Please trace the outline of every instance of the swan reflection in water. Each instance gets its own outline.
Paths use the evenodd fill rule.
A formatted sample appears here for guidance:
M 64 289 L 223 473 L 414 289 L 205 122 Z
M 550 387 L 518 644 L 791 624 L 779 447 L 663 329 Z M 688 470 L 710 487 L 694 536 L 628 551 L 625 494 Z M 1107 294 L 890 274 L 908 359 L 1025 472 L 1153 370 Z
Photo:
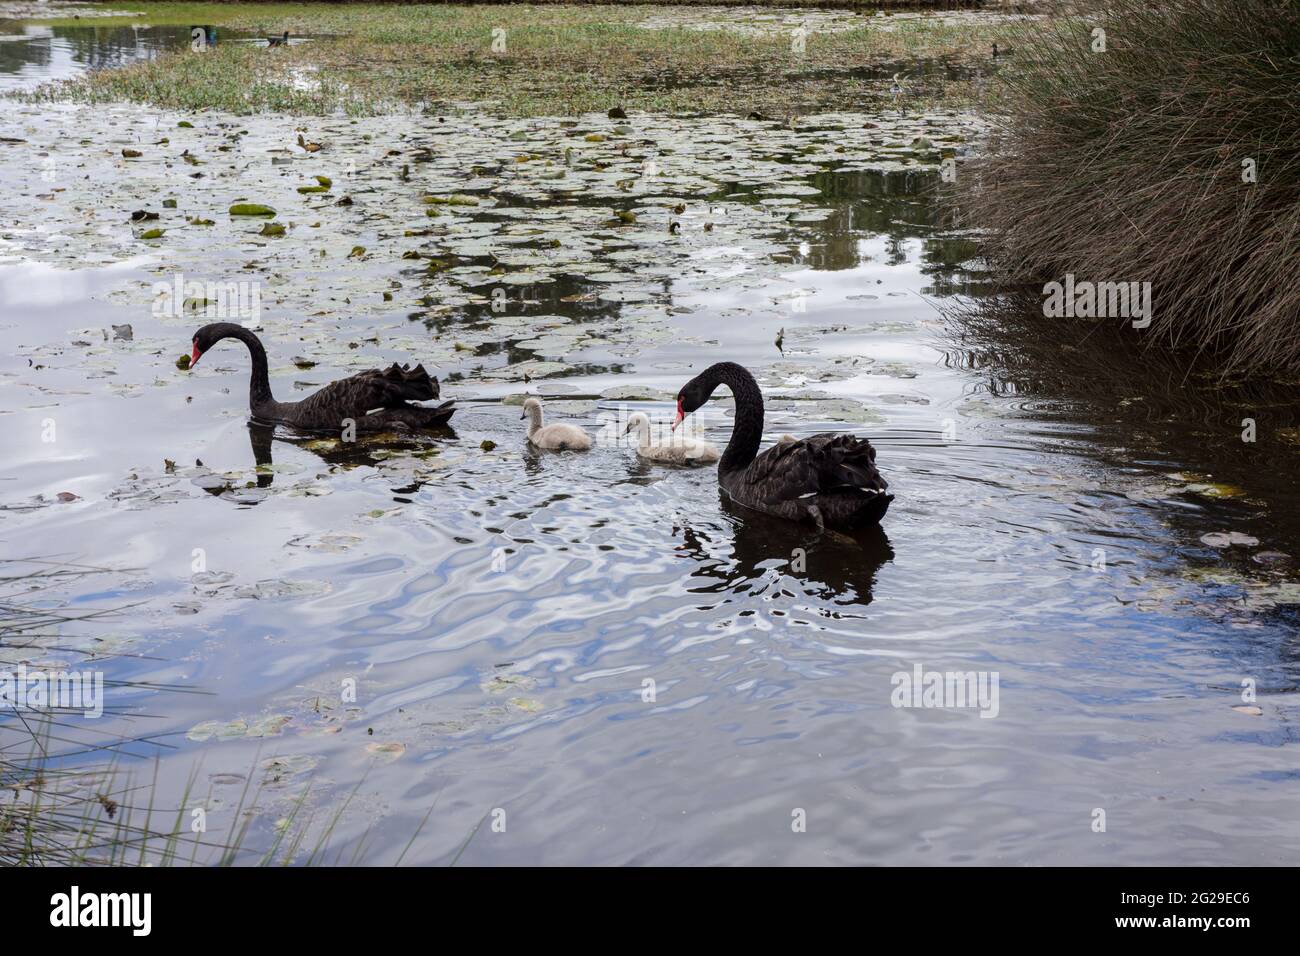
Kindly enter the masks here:
M 310 452 L 331 465 L 346 467 L 378 464 L 380 460 L 371 453 L 379 449 L 407 448 L 413 450 L 427 449 L 429 445 L 395 437 L 393 441 L 380 441 L 370 437 L 364 441 L 347 442 L 340 440 L 323 440 L 319 437 L 304 437 L 291 434 L 277 434 L 277 426 L 251 421 L 247 425 L 254 462 L 257 467 L 256 483 L 259 488 L 269 488 L 273 483 L 275 475 L 273 469 L 273 442 L 278 441 L 294 445 Z M 438 438 L 455 438 L 455 432 L 447 425 L 436 431 Z M 394 490 L 408 494 L 418 489 L 420 481 L 408 488 Z M 215 494 L 221 494 L 222 488 L 210 489 Z
M 724 527 L 678 527 L 683 542 L 675 549 L 698 562 L 690 577 L 708 579 L 689 589 L 695 593 L 741 592 L 756 595 L 797 582 L 803 595 L 840 604 L 870 604 L 877 571 L 895 556 L 887 536 L 879 524 L 852 534 L 830 531 L 818 533 L 810 526 L 763 515 L 731 502 L 724 492 L 719 494 Z
M 878 569 L 895 557 L 887 535 L 878 524 L 851 534 L 829 530 L 819 533 L 810 525 L 765 515 L 735 503 L 719 488 L 720 521 L 677 526 L 672 533 L 682 538 L 674 550 L 694 560 L 691 591 L 698 593 L 742 592 L 759 596 L 770 589 L 797 587 L 807 597 L 839 604 L 869 605 Z M 247 425 L 260 489 L 273 484 L 273 442 L 283 441 L 305 448 L 331 465 L 346 467 L 379 463 L 372 453 L 379 448 L 391 449 L 396 443 L 324 441 L 276 433 L 276 427 L 252 422 Z M 634 457 L 627 464 L 627 482 L 646 486 L 664 479 L 664 469 Z M 527 449 L 523 456 L 524 473 L 532 477 L 542 471 L 547 454 Z M 418 484 L 393 490 L 398 493 L 414 493 Z M 397 442 L 396 447 L 424 448 L 428 445 Z M 455 437 L 449 428 L 442 434 Z

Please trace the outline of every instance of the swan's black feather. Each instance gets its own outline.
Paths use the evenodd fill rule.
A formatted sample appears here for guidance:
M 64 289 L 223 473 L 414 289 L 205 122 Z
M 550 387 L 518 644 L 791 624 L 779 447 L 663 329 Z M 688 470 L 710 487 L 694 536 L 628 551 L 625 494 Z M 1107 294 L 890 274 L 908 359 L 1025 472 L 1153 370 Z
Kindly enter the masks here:
M 869 441 L 845 434 L 819 433 L 806 439 L 779 443 L 757 457 L 747 469 L 746 482 L 765 491 L 764 497 L 783 499 L 822 491 L 839 486 L 884 491 L 887 485 L 874 467 L 875 451 Z
M 394 364 L 385 370 L 369 370 L 329 384 L 307 398 L 295 403 L 279 403 L 281 419 L 297 427 L 311 429 L 338 429 L 343 419 L 353 419 L 361 429 L 361 419 L 373 419 L 402 421 L 410 416 L 395 417 L 385 413 L 397 410 L 408 412 L 427 412 L 432 410 L 408 406 L 407 402 L 439 398 L 440 390 L 436 378 L 430 377 L 421 365 L 414 368 Z
M 845 434 L 821 433 L 802 440 L 781 442 L 759 455 L 747 466 L 729 473 L 720 473 L 720 481 L 732 497 L 742 504 L 787 517 L 811 520 L 836 528 L 852 528 L 879 522 L 893 497 L 885 494 L 888 484 L 874 467 L 875 451 L 868 440 Z

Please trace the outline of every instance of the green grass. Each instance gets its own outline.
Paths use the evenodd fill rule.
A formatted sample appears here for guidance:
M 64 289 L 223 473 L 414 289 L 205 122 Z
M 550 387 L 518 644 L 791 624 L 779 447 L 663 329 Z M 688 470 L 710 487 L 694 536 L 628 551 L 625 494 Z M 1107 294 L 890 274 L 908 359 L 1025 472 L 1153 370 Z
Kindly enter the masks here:
M 277 23 L 295 16 L 307 8 L 317 11 L 338 10 L 345 7 L 372 9 L 387 7 L 411 9 L 421 5 L 372 3 L 362 0 L 315 3 L 277 2 L 223 2 L 191 3 L 151 2 L 131 3 L 118 0 L 103 3 L 87 0 L 98 8 L 107 11 L 121 11 L 117 16 L 95 17 L 94 24 L 116 24 L 146 21 L 156 25 L 178 25 L 230 23 L 250 15 L 263 16 Z M 516 0 L 484 0 L 478 7 L 538 7 L 555 6 L 596 8 L 606 13 L 623 9 L 642 12 L 653 7 L 694 7 L 711 6 L 734 7 L 808 8 L 860 10 L 869 13 L 950 5 L 952 0 L 825 0 L 815 3 L 808 0 L 532 0 L 527 4 L 518 4 Z M 32 23 L 67 23 L 67 17 L 31 18 Z
M 1003 25 L 959 26 L 918 23 L 887 32 L 873 29 L 867 18 L 861 28 L 840 33 L 811 35 L 803 55 L 792 52 L 790 35 L 750 36 L 728 30 L 642 29 L 636 25 L 651 16 L 671 15 L 672 7 L 632 5 L 453 6 L 439 5 L 225 4 L 139 4 L 145 15 L 130 22 L 183 24 L 210 23 L 263 36 L 287 30 L 319 39 L 278 51 L 226 42 L 207 54 L 182 52 L 43 89 L 28 98 L 98 103 L 128 101 L 181 110 L 216 108 L 230 111 L 368 115 L 418 103 L 441 111 L 463 102 L 487 103 L 502 116 L 563 115 L 618 106 L 655 111 L 761 113 L 781 117 L 824 109 L 855 109 L 880 98 L 887 82 L 870 72 L 903 61 L 932 57 L 985 58 L 992 42 L 1008 33 Z M 964 106 L 973 98 L 969 84 L 909 83 L 909 93 Z M 490 46 L 494 28 L 506 29 L 506 53 L 493 53 Z M 309 89 L 295 88 L 295 74 L 320 84 Z

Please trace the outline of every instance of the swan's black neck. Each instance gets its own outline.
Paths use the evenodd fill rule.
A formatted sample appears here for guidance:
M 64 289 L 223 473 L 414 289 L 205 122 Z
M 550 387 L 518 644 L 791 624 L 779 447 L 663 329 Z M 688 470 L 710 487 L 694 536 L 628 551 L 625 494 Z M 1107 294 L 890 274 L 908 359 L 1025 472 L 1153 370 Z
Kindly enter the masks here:
M 264 347 L 256 335 L 244 326 L 232 323 L 223 323 L 214 342 L 227 338 L 237 338 L 247 345 L 252 361 L 252 373 L 250 381 L 250 408 L 255 413 L 260 409 L 275 403 L 269 383 L 268 361 Z
M 719 465 L 720 472 L 734 471 L 746 467 L 755 459 L 761 442 L 764 420 L 763 394 L 751 374 L 743 367 L 734 363 L 724 362 L 715 364 L 701 373 L 700 378 L 709 395 L 720 383 L 728 386 L 734 398 L 735 412 L 733 431 Z

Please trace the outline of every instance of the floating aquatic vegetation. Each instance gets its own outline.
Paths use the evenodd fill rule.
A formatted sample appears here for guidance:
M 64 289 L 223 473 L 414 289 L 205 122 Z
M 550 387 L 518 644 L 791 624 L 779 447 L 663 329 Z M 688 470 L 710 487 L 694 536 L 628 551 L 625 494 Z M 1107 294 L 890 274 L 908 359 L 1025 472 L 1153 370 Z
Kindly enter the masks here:
M 139 253 L 98 225 L 88 228 L 73 206 L 138 210 L 156 195 L 185 195 L 182 208 L 163 206 L 158 223 L 168 245 L 168 269 L 257 279 L 265 302 L 306 317 L 289 328 L 268 315 L 262 334 L 274 354 L 279 335 L 293 335 L 295 352 L 344 371 L 374 364 L 364 349 L 340 346 L 337 333 L 344 321 L 374 320 L 396 308 L 431 319 L 480 308 L 481 324 L 462 324 L 456 338 L 435 344 L 403 335 L 384 336 L 384 346 L 418 355 L 428 364 L 479 369 L 488 380 L 530 380 L 574 374 L 584 352 L 608 348 L 627 358 L 672 337 L 671 314 L 659 302 L 662 280 L 686 274 L 724 289 L 740 277 L 774 273 L 798 239 L 787 213 L 805 201 L 823 191 L 808 180 L 825 170 L 903 155 L 917 137 L 967 134 L 979 125 L 967 114 L 882 118 L 871 126 L 852 113 L 805 117 L 798 129 L 719 118 L 638 117 L 635 123 L 613 124 L 603 115 L 565 124 L 553 119 L 509 122 L 467 111 L 431 129 L 408 117 L 322 121 L 313 132 L 330 146 L 329 154 L 295 149 L 274 118 L 209 116 L 201 127 L 177 125 L 171 142 L 136 161 L 130 177 L 98 174 L 92 134 L 99 126 L 143 137 L 142 117 L 130 108 L 52 107 L 88 131 L 87 146 L 67 159 L 99 185 L 91 194 L 78 184 L 56 195 L 47 215 L 70 224 L 56 244 L 32 231 L 17 237 L 25 253 L 68 264 L 95 255 L 125 260 Z M 571 330 L 515 312 L 515 306 L 552 298 L 595 312 Z M 213 154 L 237 128 L 239 154 L 211 160 L 201 193 L 169 157 Z M 303 206 L 314 195 L 297 192 L 305 177 L 324 190 L 345 183 L 350 205 Z M 18 106 L 16 119 L 34 149 L 43 148 L 41 110 Z M 153 294 L 149 283 L 127 283 L 111 295 L 141 305 Z M 250 232 L 239 220 L 281 218 L 262 227 L 256 260 L 248 262 Z M 425 208 L 439 211 L 436 230 L 412 224 Z M 483 349 L 509 338 L 524 357 Z M 391 174 L 401 159 L 417 159 L 408 180 Z M 529 162 L 517 164 L 517 132 L 527 137 Z M 374 143 L 400 143 L 393 156 L 376 156 Z M 776 220 L 761 200 L 789 203 Z M 548 162 L 565 168 L 565 179 L 545 178 Z M 504 313 L 482 308 L 502 300 L 512 304 Z M 310 211 L 306 226 L 285 210 Z M 202 233 L 172 227 L 207 222 Z M 681 222 L 679 234 L 668 235 L 669 220 Z M 713 341 L 695 335 L 691 341 L 708 348 Z M 251 503 L 258 494 L 230 493 Z M 628 179 L 635 181 L 628 208 Z
M 225 741 L 248 738 L 259 738 L 279 735 L 281 731 L 292 719 L 288 714 L 273 714 L 251 720 L 244 718 L 236 718 L 226 722 L 214 720 L 206 721 L 192 727 L 186 735 L 191 741 L 202 742 L 210 740 Z
M 253 203 L 237 203 L 229 207 L 228 212 L 230 216 L 239 217 L 272 217 L 276 215 L 276 210 L 268 205 Z
M 309 754 L 294 754 L 272 757 L 262 761 L 259 766 L 263 773 L 263 785 L 268 788 L 275 789 L 298 783 L 302 777 L 314 771 L 321 761 L 321 757 Z
M 319 581 L 268 579 L 251 584 L 232 587 L 231 594 L 236 597 L 250 599 L 263 600 L 290 597 L 314 597 L 328 593 L 331 589 L 327 582 Z
M 327 553 L 343 553 L 352 549 L 364 540 L 361 536 L 349 533 L 333 532 L 315 532 L 299 535 L 286 542 L 286 546 L 300 548 Z
M 216 588 L 233 580 L 235 576 L 233 572 L 225 571 L 202 571 L 192 575 L 190 580 L 197 588 Z
M 634 385 L 616 386 L 602 390 L 599 397 L 608 401 L 655 401 L 670 402 L 674 400 L 674 394 L 661 390 Z
M 1258 546 L 1259 540 L 1252 536 L 1240 532 L 1233 531 L 1229 532 L 1214 532 L 1200 536 L 1200 542 L 1215 548 L 1243 547 L 1252 548 Z
M 1192 495 L 1212 499 L 1234 499 L 1250 503 L 1251 499 L 1245 497 L 1245 491 L 1238 486 L 1210 481 L 1204 476 L 1177 472 L 1160 476 L 1159 480 L 1147 482 L 1125 490 L 1126 497 L 1136 501 L 1155 501 L 1170 500 L 1179 495 Z
M 509 691 L 515 691 L 528 690 L 536 686 L 536 681 L 532 678 L 522 674 L 507 672 L 495 673 L 488 679 L 479 685 L 485 693 L 497 694 Z
M 877 424 L 885 421 L 882 416 L 857 400 L 845 398 L 804 398 L 796 394 L 784 394 L 767 399 L 766 407 L 773 412 L 787 412 L 803 421 L 820 421 L 859 424 Z
M 1252 614 L 1270 611 L 1280 606 L 1291 606 L 1300 605 L 1300 581 L 1283 578 L 1263 577 L 1223 566 L 1186 568 L 1180 573 L 1184 579 L 1214 590 L 1225 589 L 1231 593 L 1233 600 L 1225 601 L 1220 599 L 1205 605 L 1204 610 L 1219 612 L 1237 612 Z
M 406 752 L 406 745 L 399 742 L 374 742 L 366 745 L 366 753 L 382 763 L 391 763 L 400 758 Z
M 1236 486 L 1224 484 L 1199 481 L 1191 481 L 1182 488 L 1182 492 L 1200 495 L 1212 498 L 1237 498 L 1243 495 L 1242 489 Z

